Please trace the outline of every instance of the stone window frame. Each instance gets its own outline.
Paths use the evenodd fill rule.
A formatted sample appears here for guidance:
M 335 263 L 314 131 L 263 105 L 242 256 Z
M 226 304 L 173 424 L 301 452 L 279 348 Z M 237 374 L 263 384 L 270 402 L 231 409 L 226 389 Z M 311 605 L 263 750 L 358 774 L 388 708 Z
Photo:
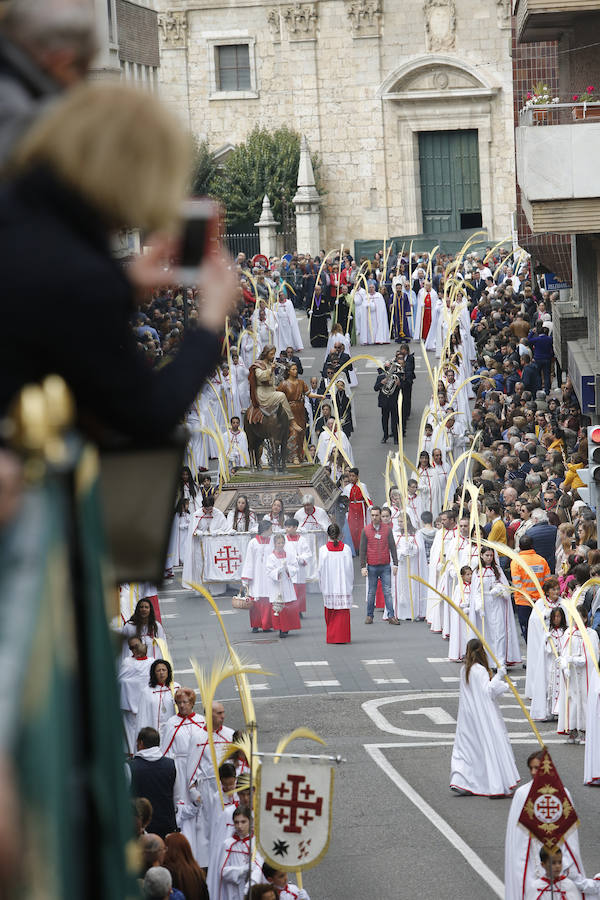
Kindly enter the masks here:
M 256 56 L 255 49 L 256 39 L 247 32 L 223 32 L 217 33 L 211 32 L 203 35 L 207 43 L 209 78 L 209 92 L 208 97 L 209 101 L 224 100 L 259 99 L 256 65 Z M 248 46 L 250 73 L 250 90 L 223 91 L 219 90 L 218 83 L 217 52 L 218 47 L 246 44 Z

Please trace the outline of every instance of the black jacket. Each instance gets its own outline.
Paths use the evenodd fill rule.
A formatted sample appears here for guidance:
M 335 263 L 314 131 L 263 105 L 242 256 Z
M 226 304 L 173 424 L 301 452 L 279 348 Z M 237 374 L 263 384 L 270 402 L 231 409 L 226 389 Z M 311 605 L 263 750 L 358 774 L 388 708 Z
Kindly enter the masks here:
M 5 414 L 10 403 L 24 384 L 39 381 L 52 372 L 62 376 L 73 392 L 79 413 L 109 429 L 140 439 L 160 438 L 171 431 L 191 404 L 221 354 L 219 337 L 202 329 L 188 329 L 175 360 L 157 372 L 150 370 L 138 355 L 128 321 L 133 311 L 133 290 L 117 262 L 110 255 L 107 232 L 95 211 L 78 195 L 47 170 L 36 169 L 0 191 L 0 269 L 2 277 L 4 312 L 0 338 L 0 415 Z
M 155 833 L 162 837 L 176 829 L 174 806 L 174 790 L 176 775 L 175 761 L 166 757 L 156 760 L 149 760 L 136 756 L 128 762 L 131 770 L 131 793 L 133 797 L 145 797 L 151 802 L 153 812 L 152 819 L 147 828 L 148 833 Z

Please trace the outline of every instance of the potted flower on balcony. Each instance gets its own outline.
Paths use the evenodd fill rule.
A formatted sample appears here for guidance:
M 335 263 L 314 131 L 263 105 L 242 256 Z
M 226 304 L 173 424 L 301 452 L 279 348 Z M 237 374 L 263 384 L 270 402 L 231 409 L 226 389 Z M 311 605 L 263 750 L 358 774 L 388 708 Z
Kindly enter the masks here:
M 573 119 L 578 120 L 596 118 L 600 118 L 600 98 L 595 96 L 595 87 L 590 85 L 583 91 L 572 95 L 572 99 L 573 103 L 578 104 L 573 107 L 572 112 Z
M 551 99 L 548 86 L 542 82 L 538 82 L 533 87 L 526 95 L 523 99 L 525 109 L 531 109 L 533 114 L 533 120 L 535 124 L 546 124 L 548 117 L 548 110 L 546 106 L 560 102 L 558 97 L 552 98 Z

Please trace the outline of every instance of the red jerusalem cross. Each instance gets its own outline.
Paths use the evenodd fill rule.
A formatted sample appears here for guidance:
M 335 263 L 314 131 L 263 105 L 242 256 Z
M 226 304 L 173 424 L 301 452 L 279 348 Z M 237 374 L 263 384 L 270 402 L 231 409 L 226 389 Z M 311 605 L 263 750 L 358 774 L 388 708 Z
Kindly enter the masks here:
M 215 554 L 214 559 L 215 565 L 225 574 L 230 575 L 235 573 L 241 562 L 241 557 L 239 552 L 236 548 L 229 545 L 225 545 Z
M 315 818 L 321 816 L 323 800 L 319 798 L 315 801 L 310 802 L 309 798 L 316 793 L 307 783 L 301 790 L 300 785 L 306 780 L 305 776 L 297 775 L 287 775 L 287 781 L 291 782 L 291 799 L 284 799 L 286 794 L 290 793 L 290 789 L 284 782 L 273 792 L 278 794 L 279 798 L 273 796 L 272 792 L 267 792 L 265 808 L 269 812 L 272 808 L 280 807 L 277 813 L 273 813 L 281 825 L 287 819 L 288 824 L 283 827 L 284 833 L 301 833 L 302 827 L 298 825 L 297 818 L 302 821 L 305 826 Z M 301 795 L 305 796 L 303 801 Z

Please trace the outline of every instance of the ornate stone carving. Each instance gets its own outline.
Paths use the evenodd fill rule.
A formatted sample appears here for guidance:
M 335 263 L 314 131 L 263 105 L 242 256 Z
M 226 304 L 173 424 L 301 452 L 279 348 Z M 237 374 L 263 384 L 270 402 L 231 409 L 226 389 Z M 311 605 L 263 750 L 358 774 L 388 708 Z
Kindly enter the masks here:
M 316 38 L 316 31 L 318 18 L 317 7 L 317 3 L 301 3 L 297 2 L 290 6 L 284 7 L 281 11 L 282 18 L 286 25 L 288 34 L 290 40 L 311 40 Z
M 435 51 L 455 49 L 456 20 L 456 12 L 454 0 L 425 0 L 424 8 L 427 50 L 435 52 Z
M 504 29 L 509 29 L 511 26 L 511 0 L 496 0 L 497 16 L 497 23 L 499 28 Z
M 278 8 L 273 8 L 268 13 L 267 18 L 267 22 L 273 41 L 278 42 L 281 38 L 281 34 L 280 17 Z
M 443 71 L 436 71 L 433 76 L 433 83 L 435 87 L 441 90 L 447 89 L 449 84 L 449 78 L 447 72 Z
M 158 29 L 163 44 L 174 47 L 183 48 L 186 46 L 187 33 L 187 21 L 185 11 L 167 11 L 166 13 L 158 15 Z
M 347 5 L 347 16 L 350 22 L 353 37 L 366 37 L 379 36 L 380 24 L 382 13 L 380 0 L 352 0 Z

